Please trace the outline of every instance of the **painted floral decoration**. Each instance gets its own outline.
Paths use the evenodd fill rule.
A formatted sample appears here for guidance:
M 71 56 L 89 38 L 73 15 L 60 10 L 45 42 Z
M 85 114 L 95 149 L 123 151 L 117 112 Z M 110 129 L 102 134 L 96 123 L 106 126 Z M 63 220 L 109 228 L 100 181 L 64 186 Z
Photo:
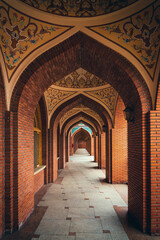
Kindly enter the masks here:
M 16 49 L 18 42 L 21 41 L 25 40 L 27 37 L 23 36 L 21 36 L 21 32 L 18 26 L 16 24 L 15 28 L 14 26 L 12 30 L 11 30 L 7 28 L 6 27 L 6 32 L 10 35 L 11 41 L 11 45 L 12 49 Z

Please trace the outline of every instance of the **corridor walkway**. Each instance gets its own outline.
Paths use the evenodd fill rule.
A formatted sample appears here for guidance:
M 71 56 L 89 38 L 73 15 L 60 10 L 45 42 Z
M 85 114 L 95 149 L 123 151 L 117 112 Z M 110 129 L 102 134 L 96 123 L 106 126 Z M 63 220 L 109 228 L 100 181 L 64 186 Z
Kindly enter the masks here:
M 93 162 L 93 158 L 83 149 L 79 149 L 74 155 L 70 157 L 70 161 L 64 170 L 60 172 L 59 178 L 62 182 L 59 184 L 52 184 L 47 192 L 39 203 L 39 206 L 46 206 L 48 207 L 38 227 L 35 232 L 35 236 L 39 236 L 39 240 L 64 240 L 68 239 L 73 240 L 114 240 L 127 240 L 128 238 L 113 207 L 115 205 L 121 207 L 126 207 L 126 204 L 112 185 L 108 184 L 103 185 L 100 181 L 100 178 L 104 178 L 103 172 L 97 168 L 97 163 Z M 32 238 L 32 240 L 37 240 L 37 238 Z

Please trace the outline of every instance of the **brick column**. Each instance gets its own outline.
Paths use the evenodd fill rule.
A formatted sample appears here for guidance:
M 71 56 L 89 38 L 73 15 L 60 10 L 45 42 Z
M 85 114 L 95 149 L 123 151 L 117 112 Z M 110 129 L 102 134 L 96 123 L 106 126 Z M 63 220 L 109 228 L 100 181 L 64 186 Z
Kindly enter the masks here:
M 5 120 L 5 231 L 10 233 L 14 230 L 16 230 L 19 228 L 19 224 L 18 201 L 18 120 L 17 113 L 6 111 Z
M 106 168 L 106 134 L 104 131 L 101 135 L 101 168 L 104 169 Z
M 1 195 L 0 200 L 0 239 L 4 231 L 5 225 L 5 219 L 4 221 L 5 215 L 5 100 L 3 82 L 1 76 L 0 74 L 0 197 Z
M 150 114 L 150 164 L 150 223 L 149 221 L 150 227 L 150 233 L 153 235 L 159 235 L 160 233 L 160 111 L 151 111 Z

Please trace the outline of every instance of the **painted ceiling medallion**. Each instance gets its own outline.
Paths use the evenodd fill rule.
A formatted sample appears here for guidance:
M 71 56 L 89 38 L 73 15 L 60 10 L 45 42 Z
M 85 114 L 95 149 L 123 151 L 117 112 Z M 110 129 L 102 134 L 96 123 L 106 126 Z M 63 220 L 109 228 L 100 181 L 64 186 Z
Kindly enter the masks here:
M 147 71 L 152 79 L 154 78 L 155 71 L 158 59 L 160 46 L 160 0 L 154 1 L 154 3 L 137 14 L 137 13 L 131 16 L 130 17 L 114 23 L 98 26 L 89 27 L 89 29 L 97 33 L 119 45 L 127 50 L 132 54 L 140 61 Z
M 4 60 L 6 66 L 6 70 L 8 75 L 8 79 L 10 79 L 13 73 L 22 61 L 32 52 L 39 47 L 57 37 L 72 27 L 53 25 L 49 24 L 45 22 L 39 21 L 35 19 L 32 19 L 26 15 L 22 14 L 1 1 L 0 2 L 0 44 Z
M 72 88 L 86 88 L 102 86 L 106 84 L 106 82 L 94 75 L 81 68 L 78 69 L 55 83 L 56 86 Z
M 63 16 L 76 17 L 92 17 L 110 13 L 128 6 L 133 3 L 137 1 L 138 0 L 86 0 L 38 0 L 19 0 L 31 6 L 40 10 L 42 10 L 49 13 Z

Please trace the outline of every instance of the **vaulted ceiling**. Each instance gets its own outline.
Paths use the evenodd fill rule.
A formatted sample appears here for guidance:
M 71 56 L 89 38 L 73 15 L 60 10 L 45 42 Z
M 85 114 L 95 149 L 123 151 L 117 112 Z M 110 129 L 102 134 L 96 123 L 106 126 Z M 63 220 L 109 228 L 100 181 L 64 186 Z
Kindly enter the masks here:
M 57 45 L 79 31 L 80 31 L 121 54 L 136 67 L 146 82 L 154 104 L 159 71 L 159 64 L 160 60 L 159 56 L 160 42 L 160 0 L 153 1 L 151 0 L 127 0 L 129 1 L 99 0 L 95 1 L 91 0 L 80 0 L 76 1 L 70 0 L 58 0 L 54 1 L 48 0 L 0 0 L 0 43 L 1 49 L 0 53 L 2 73 L 4 77 L 7 103 L 7 108 L 9 111 L 12 93 L 18 79 L 27 66 L 38 56 L 47 50 Z M 45 92 L 45 98 L 47 102 L 48 114 L 51 115 L 57 105 L 80 93 L 85 95 L 97 101 L 101 101 L 109 113 L 112 118 L 114 114 L 118 94 L 113 88 L 100 78 L 82 68 L 78 68 L 73 72 L 61 79 L 60 79 Z

